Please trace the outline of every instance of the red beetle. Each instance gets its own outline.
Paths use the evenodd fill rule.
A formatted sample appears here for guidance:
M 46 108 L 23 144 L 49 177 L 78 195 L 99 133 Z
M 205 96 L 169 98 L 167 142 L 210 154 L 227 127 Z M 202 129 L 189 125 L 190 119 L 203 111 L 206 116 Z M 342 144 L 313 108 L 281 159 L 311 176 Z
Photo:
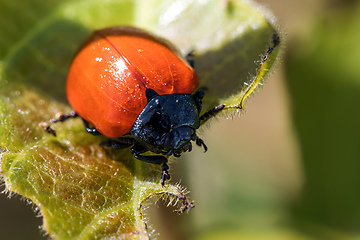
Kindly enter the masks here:
M 199 117 L 204 92 L 200 90 L 192 94 L 198 86 L 198 78 L 192 67 L 180 54 L 178 50 L 167 41 L 142 30 L 131 27 L 113 27 L 96 31 L 85 41 L 74 58 L 69 71 L 66 87 L 67 98 L 74 110 L 70 115 L 63 115 L 51 122 L 63 121 L 71 117 L 81 117 L 88 132 L 94 134 L 101 134 L 109 138 L 105 145 L 118 149 L 132 145 L 131 151 L 135 158 L 143 161 L 162 165 L 162 184 L 171 177 L 168 172 L 167 158 L 161 155 L 174 156 L 179 157 L 182 152 L 191 151 L 193 140 L 199 146 L 203 146 L 206 152 L 207 147 L 201 139 L 197 137 L 196 130 L 200 125 L 200 120 L 207 118 L 224 108 L 224 105 L 220 105 Z M 160 155 L 143 155 L 147 150 Z

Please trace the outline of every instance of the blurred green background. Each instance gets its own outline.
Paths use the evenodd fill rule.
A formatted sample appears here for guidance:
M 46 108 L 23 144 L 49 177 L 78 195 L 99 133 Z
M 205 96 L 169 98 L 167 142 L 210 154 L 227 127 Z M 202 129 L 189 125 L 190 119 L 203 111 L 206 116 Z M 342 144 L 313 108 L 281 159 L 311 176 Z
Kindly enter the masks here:
M 183 239 L 201 240 L 230 239 L 260 240 L 275 239 L 360 239 L 360 115 L 356 106 L 360 100 L 360 1 L 331 0 L 304 1 L 264 0 L 260 2 L 274 13 L 286 39 L 283 57 L 274 73 L 259 92 L 248 101 L 245 114 L 229 119 L 218 119 L 200 134 L 210 149 L 205 155 L 201 149 L 195 149 L 191 157 L 186 158 L 186 154 L 173 165 L 173 181 L 179 181 L 188 188 L 190 197 L 196 201 L 196 207 L 190 213 L 178 216 L 160 202 L 147 208 L 146 215 L 152 228 L 157 229 L 153 238 L 174 240 Z M 8 199 L 6 195 L 0 194 L 0 239 L 41 239 L 39 228 L 41 221 L 27 204 L 18 197 Z

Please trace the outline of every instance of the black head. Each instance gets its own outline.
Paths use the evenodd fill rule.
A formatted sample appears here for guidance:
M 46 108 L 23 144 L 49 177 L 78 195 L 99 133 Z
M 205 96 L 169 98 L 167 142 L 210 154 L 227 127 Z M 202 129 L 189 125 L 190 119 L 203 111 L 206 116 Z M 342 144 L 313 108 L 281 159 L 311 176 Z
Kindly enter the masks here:
M 196 132 L 200 125 L 198 105 L 191 94 L 180 94 L 158 95 L 154 90 L 147 90 L 148 103 L 138 117 L 135 122 L 131 130 L 131 134 L 137 142 L 148 150 L 157 153 L 178 156 L 183 152 L 191 150 L 191 141 L 195 141 L 197 139 Z

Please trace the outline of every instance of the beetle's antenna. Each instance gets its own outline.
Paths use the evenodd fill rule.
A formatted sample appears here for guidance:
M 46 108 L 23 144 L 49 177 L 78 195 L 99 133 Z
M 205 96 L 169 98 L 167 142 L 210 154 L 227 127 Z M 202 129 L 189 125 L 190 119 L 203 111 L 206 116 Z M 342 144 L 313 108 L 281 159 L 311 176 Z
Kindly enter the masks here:
M 74 118 L 78 117 L 78 115 L 75 111 L 71 111 L 73 112 L 70 112 L 70 114 L 63 114 L 59 115 L 56 119 L 51 119 L 50 122 L 52 123 L 63 122 L 69 119 L 70 118 Z
M 219 104 L 221 105 L 216 106 L 212 109 L 205 113 L 199 118 L 201 123 L 207 120 L 212 117 L 217 113 L 224 109 L 225 107 L 225 105 L 223 104 Z
M 203 140 L 198 137 L 197 137 L 195 141 L 197 145 L 201 147 L 202 145 L 204 149 L 204 151 L 205 153 L 208 149 L 206 145 Z
M 78 114 L 75 112 L 73 111 L 69 114 L 61 114 L 55 119 L 51 119 L 50 122 L 51 123 L 63 122 L 70 118 L 74 118 L 78 117 Z M 44 122 L 40 123 L 39 126 L 45 130 L 47 132 L 51 134 L 56 137 L 56 130 L 49 125 L 48 123 Z

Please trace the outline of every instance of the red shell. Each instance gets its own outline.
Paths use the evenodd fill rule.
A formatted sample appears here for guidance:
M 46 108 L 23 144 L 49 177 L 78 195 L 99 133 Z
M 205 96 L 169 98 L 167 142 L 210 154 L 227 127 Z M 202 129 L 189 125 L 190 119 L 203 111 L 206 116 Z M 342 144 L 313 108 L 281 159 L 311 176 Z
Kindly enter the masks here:
M 68 101 L 77 113 L 96 128 L 99 132 L 108 137 L 118 137 L 129 133 L 138 116 L 147 103 L 145 92 L 147 88 L 153 89 L 160 95 L 177 93 L 178 94 L 191 94 L 198 86 L 198 81 L 196 73 L 178 53 L 174 47 L 164 40 L 154 36 L 149 33 L 139 29 L 130 27 L 114 27 L 96 31 L 85 41 L 72 62 L 68 75 L 66 89 Z

